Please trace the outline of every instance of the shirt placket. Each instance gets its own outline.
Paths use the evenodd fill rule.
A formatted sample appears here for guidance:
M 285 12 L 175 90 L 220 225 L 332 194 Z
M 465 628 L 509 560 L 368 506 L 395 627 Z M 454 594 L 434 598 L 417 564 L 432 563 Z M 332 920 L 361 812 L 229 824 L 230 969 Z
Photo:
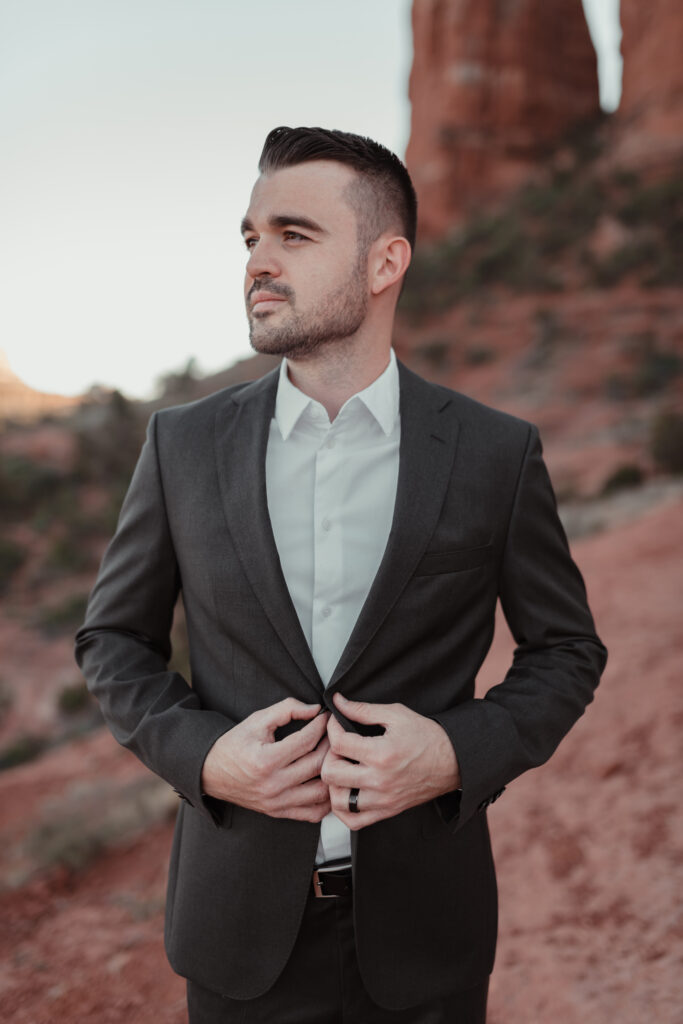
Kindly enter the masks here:
M 339 433 L 333 424 L 325 433 L 315 458 L 313 522 L 314 526 L 312 628 L 312 653 L 323 682 L 327 684 L 339 658 L 340 606 L 343 575 L 340 478 L 339 471 Z

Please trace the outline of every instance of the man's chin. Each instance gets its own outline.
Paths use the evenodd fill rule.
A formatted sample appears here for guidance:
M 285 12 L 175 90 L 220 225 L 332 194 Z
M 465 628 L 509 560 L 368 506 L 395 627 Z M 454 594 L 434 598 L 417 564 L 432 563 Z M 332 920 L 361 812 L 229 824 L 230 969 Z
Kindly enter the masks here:
M 319 345 L 297 344 L 278 344 L 277 342 L 267 343 L 260 341 L 257 343 L 251 340 L 251 346 L 254 351 L 259 354 L 267 355 L 292 359 L 302 358 L 310 355 L 318 349 Z
M 286 355 L 289 347 L 282 339 L 268 335 L 251 331 L 250 334 L 250 343 L 255 352 L 260 354 L 277 355 Z
M 297 336 L 289 336 L 283 332 L 264 330 L 252 321 L 250 325 L 249 337 L 251 346 L 257 353 L 276 356 L 296 358 L 298 356 L 307 355 L 319 347 L 319 343 L 316 339 L 304 338 Z

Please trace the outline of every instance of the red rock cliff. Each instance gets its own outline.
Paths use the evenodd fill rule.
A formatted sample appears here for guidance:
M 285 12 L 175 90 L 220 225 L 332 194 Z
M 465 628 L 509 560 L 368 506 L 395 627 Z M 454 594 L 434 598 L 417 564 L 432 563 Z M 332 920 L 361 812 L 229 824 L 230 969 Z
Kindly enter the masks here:
M 575 124 L 597 115 L 599 107 L 596 59 L 580 0 L 414 0 L 412 11 L 415 55 L 409 84 L 412 107 L 411 136 L 406 159 L 415 182 L 420 202 L 420 228 L 423 237 L 437 237 L 449 229 L 474 201 L 499 195 L 520 182 L 545 150 Z
M 622 52 L 624 58 L 623 91 L 618 116 L 620 134 L 617 145 L 619 162 L 645 167 L 666 167 L 683 156 L 683 61 L 681 57 L 683 34 L 683 4 L 678 0 L 621 0 Z

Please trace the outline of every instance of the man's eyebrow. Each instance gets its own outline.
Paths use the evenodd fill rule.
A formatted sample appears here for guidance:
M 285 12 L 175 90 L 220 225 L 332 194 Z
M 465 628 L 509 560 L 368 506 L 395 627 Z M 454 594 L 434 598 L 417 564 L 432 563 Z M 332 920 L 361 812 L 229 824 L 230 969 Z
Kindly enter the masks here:
M 276 228 L 284 228 L 290 226 L 303 228 L 306 230 L 320 234 L 327 234 L 327 231 L 321 226 L 310 218 L 300 214 L 282 214 L 280 215 L 272 215 L 268 220 L 269 226 Z M 244 217 L 241 223 L 241 233 L 245 234 L 246 232 L 255 230 L 249 217 Z

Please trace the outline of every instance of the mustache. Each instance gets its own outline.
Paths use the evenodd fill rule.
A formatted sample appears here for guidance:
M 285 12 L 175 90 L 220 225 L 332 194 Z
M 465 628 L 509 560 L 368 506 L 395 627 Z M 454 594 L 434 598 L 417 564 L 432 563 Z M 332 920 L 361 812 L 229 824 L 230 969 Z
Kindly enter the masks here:
M 274 295 L 281 295 L 286 298 L 293 298 L 294 294 L 293 289 L 289 286 L 275 282 L 256 280 L 247 293 L 247 301 L 250 301 L 253 295 L 262 290 Z

